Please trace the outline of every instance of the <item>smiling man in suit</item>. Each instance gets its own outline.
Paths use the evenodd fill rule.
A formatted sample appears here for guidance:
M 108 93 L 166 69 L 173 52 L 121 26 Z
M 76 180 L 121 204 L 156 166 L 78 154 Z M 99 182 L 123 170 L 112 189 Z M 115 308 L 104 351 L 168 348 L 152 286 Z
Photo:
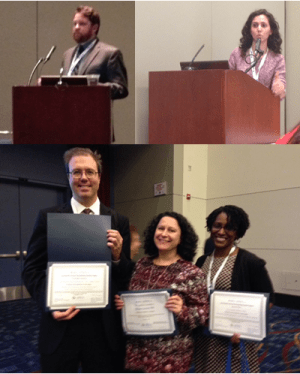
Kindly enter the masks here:
M 43 372 L 77 372 L 80 362 L 83 372 L 122 372 L 125 345 L 122 330 L 120 316 L 112 304 L 111 309 L 80 310 L 73 306 L 64 311 L 45 312 L 46 274 L 48 257 L 47 250 L 47 214 L 56 213 L 92 214 L 111 215 L 112 229 L 107 231 L 107 246 L 111 249 L 112 259 L 112 278 L 111 282 L 112 298 L 122 287 L 122 281 L 118 276 L 119 269 L 130 260 L 130 235 L 128 219 L 103 205 L 98 199 L 98 191 L 101 179 L 101 162 L 100 155 L 93 153 L 89 148 L 72 148 L 63 155 L 72 193 L 71 201 L 61 206 L 40 210 L 28 248 L 28 254 L 25 260 L 23 274 L 24 283 L 32 297 L 38 304 L 42 312 L 39 342 L 39 349 L 41 356 L 41 368 Z
M 124 98 L 128 95 L 127 80 L 127 73 L 120 50 L 113 46 L 101 42 L 97 37 L 100 26 L 100 18 L 99 13 L 89 6 L 81 6 L 77 8 L 73 21 L 73 38 L 78 45 L 70 49 L 65 52 L 63 62 L 64 69 L 63 74 L 68 75 L 77 75 L 100 74 L 99 84 L 110 86 L 111 90 L 111 96 L 112 100 Z

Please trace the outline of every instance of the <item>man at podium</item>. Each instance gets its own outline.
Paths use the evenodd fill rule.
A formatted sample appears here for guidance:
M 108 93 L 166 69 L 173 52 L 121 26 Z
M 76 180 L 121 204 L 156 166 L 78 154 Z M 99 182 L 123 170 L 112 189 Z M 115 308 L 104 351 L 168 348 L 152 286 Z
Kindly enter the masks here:
M 73 27 L 72 34 L 77 46 L 69 49 L 64 53 L 63 60 L 63 74 L 68 76 L 75 75 L 100 75 L 99 80 L 99 84 L 111 87 L 111 98 L 112 100 L 125 98 L 128 94 L 127 81 L 127 72 L 123 60 L 121 51 L 115 47 L 102 42 L 97 37 L 100 26 L 100 18 L 99 13 L 89 6 L 79 6 L 76 10 L 73 20 Z

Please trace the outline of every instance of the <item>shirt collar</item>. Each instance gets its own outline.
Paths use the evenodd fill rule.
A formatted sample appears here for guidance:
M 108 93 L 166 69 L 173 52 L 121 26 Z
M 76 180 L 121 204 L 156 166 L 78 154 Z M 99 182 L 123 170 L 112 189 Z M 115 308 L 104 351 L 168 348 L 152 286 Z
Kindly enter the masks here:
M 93 42 L 98 38 L 96 37 L 95 37 L 91 39 L 86 42 L 82 43 L 80 43 L 79 42 L 78 47 L 81 46 L 83 47 L 83 51 L 84 50 Z
M 89 207 L 85 207 L 72 197 L 71 200 L 71 206 L 74 214 L 80 214 L 83 210 L 87 208 L 91 209 L 94 214 L 96 215 L 100 215 L 100 201 L 98 197 L 95 203 Z

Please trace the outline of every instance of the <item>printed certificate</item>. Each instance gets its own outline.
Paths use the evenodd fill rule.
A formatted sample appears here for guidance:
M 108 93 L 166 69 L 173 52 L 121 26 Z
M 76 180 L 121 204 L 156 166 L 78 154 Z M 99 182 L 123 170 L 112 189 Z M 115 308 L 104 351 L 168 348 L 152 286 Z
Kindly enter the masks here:
M 129 335 L 148 336 L 173 335 L 177 333 L 174 314 L 165 307 L 166 302 L 171 295 L 171 290 L 149 290 L 147 291 L 135 291 L 123 293 L 120 296 L 125 305 L 122 310 L 122 323 L 124 332 Z
M 75 305 L 78 309 L 89 308 L 106 308 L 109 302 L 109 275 L 110 269 L 108 263 L 99 263 L 95 262 L 91 263 L 87 262 L 79 263 L 61 263 L 48 263 L 48 275 L 47 292 L 46 307 L 50 310 L 63 310 Z
M 235 333 L 240 334 L 242 339 L 246 339 L 256 341 L 260 341 L 266 337 L 267 331 L 267 316 L 269 300 L 269 294 L 243 292 L 221 291 L 212 291 L 210 298 L 210 307 L 209 330 L 213 334 L 231 337 Z

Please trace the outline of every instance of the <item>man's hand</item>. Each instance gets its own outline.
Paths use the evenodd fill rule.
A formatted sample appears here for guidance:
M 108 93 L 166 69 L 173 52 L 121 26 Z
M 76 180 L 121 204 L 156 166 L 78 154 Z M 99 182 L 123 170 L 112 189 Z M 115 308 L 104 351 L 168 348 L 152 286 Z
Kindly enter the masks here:
M 280 79 L 278 70 L 275 75 L 274 81 L 272 87 L 272 91 L 276 97 L 277 96 L 279 96 L 281 100 L 282 99 L 285 97 L 285 89 L 284 85 Z
M 74 305 L 67 310 L 63 312 L 58 311 L 52 312 L 52 315 L 55 320 L 59 321 L 63 321 L 70 320 L 76 316 L 80 311 L 80 309 L 76 309 L 76 308 Z
M 116 230 L 107 230 L 107 246 L 111 249 L 112 255 L 114 261 L 118 261 L 120 259 L 121 255 L 122 247 L 123 243 L 123 239 L 119 232 Z

